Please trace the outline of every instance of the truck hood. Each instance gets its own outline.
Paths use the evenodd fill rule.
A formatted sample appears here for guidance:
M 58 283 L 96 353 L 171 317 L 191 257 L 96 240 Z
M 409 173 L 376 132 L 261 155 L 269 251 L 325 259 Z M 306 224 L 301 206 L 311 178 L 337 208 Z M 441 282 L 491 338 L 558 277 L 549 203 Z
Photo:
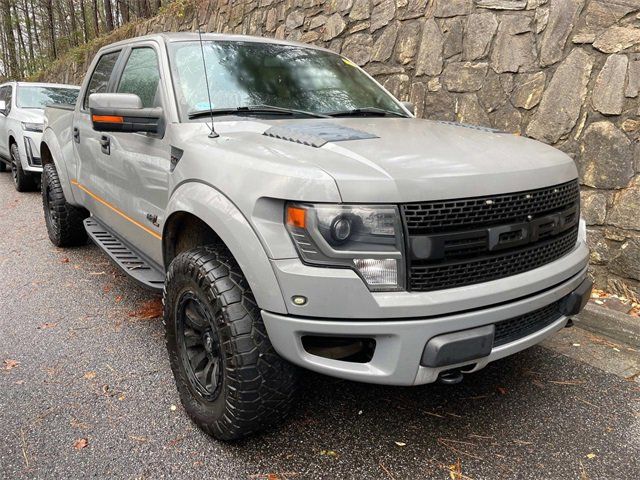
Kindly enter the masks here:
M 259 148 L 262 154 L 279 155 L 289 163 L 293 157 L 302 163 L 314 165 L 328 174 L 335 180 L 343 202 L 398 203 L 470 197 L 528 190 L 561 183 L 577 178 L 577 169 L 572 159 L 557 149 L 531 139 L 483 128 L 450 123 L 410 118 L 351 118 L 260 121 L 248 120 L 216 124 L 219 132 L 239 148 Z M 269 128 L 324 124 L 328 127 L 344 127 L 366 133 L 370 138 L 352 140 L 330 141 L 319 147 L 300 144 L 293 139 L 275 138 L 263 135 Z

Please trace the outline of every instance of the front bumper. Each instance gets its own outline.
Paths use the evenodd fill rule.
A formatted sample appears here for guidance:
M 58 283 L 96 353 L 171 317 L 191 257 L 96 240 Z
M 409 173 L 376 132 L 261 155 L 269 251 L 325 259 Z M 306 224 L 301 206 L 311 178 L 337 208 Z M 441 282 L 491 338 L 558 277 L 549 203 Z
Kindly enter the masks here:
M 582 307 L 585 294 L 586 267 L 579 272 L 559 284 L 538 293 L 509 302 L 452 314 L 410 319 L 386 320 L 350 320 L 306 318 L 275 314 L 263 310 L 262 315 L 271 341 L 278 353 L 293 363 L 317 372 L 350 380 L 373 383 L 399 385 L 416 385 L 434 382 L 443 371 L 459 368 L 468 372 L 477 371 L 491 362 L 525 349 L 540 342 L 564 326 L 568 317 L 564 314 L 543 328 L 511 342 L 491 348 L 489 353 L 457 363 L 432 367 L 421 365 L 425 347 L 431 339 L 438 336 L 493 324 L 529 313 L 556 302 Z M 302 337 L 307 336 L 367 337 L 375 340 L 375 349 L 372 357 L 366 364 L 332 359 L 310 354 L 303 346 Z M 578 289 L 581 299 L 572 298 L 571 294 Z M 566 306 L 568 316 L 570 306 Z

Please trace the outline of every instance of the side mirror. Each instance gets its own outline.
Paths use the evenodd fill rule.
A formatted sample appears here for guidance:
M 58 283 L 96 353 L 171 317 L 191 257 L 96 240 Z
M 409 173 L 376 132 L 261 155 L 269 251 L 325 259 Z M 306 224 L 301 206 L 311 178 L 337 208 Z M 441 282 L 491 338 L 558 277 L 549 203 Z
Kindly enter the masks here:
M 413 115 L 415 115 L 415 108 L 412 102 L 402 102 L 403 106 Z
M 6 101 L 2 100 L 0 100 L 0 113 L 4 115 L 6 115 Z
M 102 132 L 117 132 L 161 134 L 163 130 L 163 112 L 161 108 L 143 108 L 141 99 L 137 95 L 121 93 L 101 93 L 89 95 L 89 107 L 94 131 Z

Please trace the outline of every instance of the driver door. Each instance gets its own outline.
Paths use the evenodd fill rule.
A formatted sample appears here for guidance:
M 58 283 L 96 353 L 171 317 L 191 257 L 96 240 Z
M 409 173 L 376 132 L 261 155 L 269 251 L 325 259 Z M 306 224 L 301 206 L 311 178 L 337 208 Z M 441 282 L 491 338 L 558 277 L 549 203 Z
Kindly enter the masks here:
M 168 200 L 168 184 L 170 168 L 170 147 L 160 134 L 119 132 L 108 134 L 111 149 L 109 162 L 115 172 L 106 182 L 110 182 L 118 205 L 124 212 L 127 218 L 121 216 L 113 227 L 135 248 L 157 264 L 162 265 L 161 225 Z M 159 51 L 155 42 L 144 42 L 136 45 L 125 51 L 123 65 L 114 87 L 115 93 L 135 94 L 141 99 L 143 108 L 161 107 L 166 112 L 166 96 L 159 66 Z

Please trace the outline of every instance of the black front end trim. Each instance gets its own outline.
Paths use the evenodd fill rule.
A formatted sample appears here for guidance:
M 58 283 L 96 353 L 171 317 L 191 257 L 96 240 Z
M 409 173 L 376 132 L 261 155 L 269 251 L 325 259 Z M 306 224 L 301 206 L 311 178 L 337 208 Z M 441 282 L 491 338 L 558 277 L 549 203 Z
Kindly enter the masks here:
M 431 338 L 425 346 L 421 361 L 421 366 L 432 367 L 440 367 L 459 364 L 481 359 L 488 356 L 494 348 L 511 343 L 540 331 L 562 318 L 577 314 L 583 309 L 590 298 L 593 282 L 587 277 L 576 289 L 561 299 L 543 307 L 522 315 L 481 327 L 448 333 Z

